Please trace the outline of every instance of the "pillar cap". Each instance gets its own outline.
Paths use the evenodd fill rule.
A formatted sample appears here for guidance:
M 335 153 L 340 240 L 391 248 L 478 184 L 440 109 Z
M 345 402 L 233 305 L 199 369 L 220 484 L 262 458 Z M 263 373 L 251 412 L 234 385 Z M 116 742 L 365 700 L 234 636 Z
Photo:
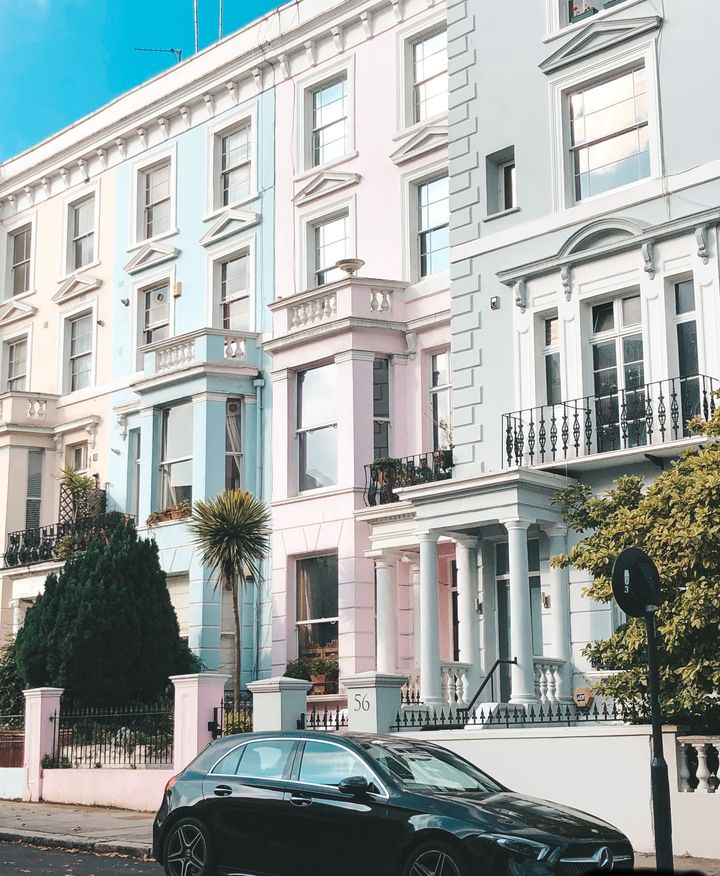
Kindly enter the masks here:
M 177 689 L 179 687 L 198 686 L 215 686 L 221 683 L 224 685 L 231 679 L 230 675 L 222 673 L 207 672 L 205 673 L 198 673 L 170 676 L 169 679 Z
M 303 679 L 296 679 L 282 676 L 252 682 L 247 685 L 248 689 L 254 694 L 259 693 L 282 692 L 282 691 L 307 693 L 312 687 L 312 683 Z
M 348 690 L 359 688 L 401 688 L 407 683 L 408 679 L 406 676 L 374 671 L 367 671 L 351 676 L 345 676 L 340 679 L 340 683 Z
M 46 687 L 42 687 L 38 688 L 35 688 L 23 690 L 23 694 L 26 699 L 55 696 L 60 697 L 64 692 L 64 688 Z

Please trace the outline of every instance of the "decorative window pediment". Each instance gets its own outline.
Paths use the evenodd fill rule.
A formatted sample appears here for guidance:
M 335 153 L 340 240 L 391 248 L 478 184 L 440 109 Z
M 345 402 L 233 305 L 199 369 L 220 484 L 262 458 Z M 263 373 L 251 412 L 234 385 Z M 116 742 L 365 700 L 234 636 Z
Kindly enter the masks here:
M 102 284 L 102 279 L 95 277 L 74 274 L 62 283 L 62 284 L 51 300 L 57 303 L 62 303 L 68 300 L 99 288 Z
M 448 125 L 429 125 L 416 132 L 399 148 L 390 156 L 395 165 L 399 165 L 436 150 L 447 147 L 448 143 Z
M 258 223 L 260 216 L 256 213 L 238 209 L 229 209 L 224 211 L 213 225 L 200 240 L 200 245 L 207 246 L 220 241 L 245 230 Z
M 597 221 L 584 226 L 568 238 L 558 252 L 558 257 L 565 257 L 574 253 L 583 252 L 625 242 L 633 238 L 642 236 L 647 229 L 646 225 L 639 224 L 631 220 L 621 219 L 608 219 Z
M 129 262 L 125 265 L 124 270 L 130 274 L 135 274 L 147 268 L 155 266 L 174 258 L 179 254 L 179 250 L 174 247 L 164 246 L 157 243 L 148 243 L 143 246 Z
M 554 72 L 575 62 L 589 57 L 597 53 L 626 42 L 660 27 L 662 19 L 659 15 L 650 17 L 633 19 L 605 20 L 590 23 L 558 50 L 538 66 L 546 74 Z
M 355 173 L 329 172 L 321 172 L 315 176 L 295 195 L 293 202 L 299 206 L 319 197 L 331 194 L 356 184 L 360 181 L 362 175 Z
M 32 316 L 37 312 L 37 308 L 22 302 L 10 301 L 0 305 L 0 328 L 21 320 Z

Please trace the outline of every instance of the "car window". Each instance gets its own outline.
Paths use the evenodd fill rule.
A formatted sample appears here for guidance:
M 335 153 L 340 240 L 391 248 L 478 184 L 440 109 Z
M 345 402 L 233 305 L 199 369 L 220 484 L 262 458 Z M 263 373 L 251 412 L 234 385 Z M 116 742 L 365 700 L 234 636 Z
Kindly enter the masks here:
M 212 774 L 235 775 L 241 758 L 243 753 L 243 746 L 237 746 L 218 762 L 212 770 Z
M 354 776 L 362 776 L 371 784 L 374 780 L 374 776 L 366 764 L 354 753 L 342 747 L 320 741 L 307 741 L 303 752 L 299 775 L 299 782 L 311 784 L 337 787 L 342 780 Z
M 268 739 L 249 743 L 243 746 L 243 752 L 237 772 L 238 776 L 250 778 L 279 779 L 283 778 L 291 754 L 295 745 L 294 740 Z

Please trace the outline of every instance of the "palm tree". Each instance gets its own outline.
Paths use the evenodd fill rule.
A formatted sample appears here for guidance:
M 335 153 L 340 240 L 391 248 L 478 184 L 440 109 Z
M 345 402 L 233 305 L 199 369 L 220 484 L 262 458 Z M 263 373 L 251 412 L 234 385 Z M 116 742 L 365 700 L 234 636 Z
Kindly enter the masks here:
M 213 499 L 200 500 L 195 503 L 188 527 L 202 551 L 202 563 L 218 574 L 216 587 L 223 586 L 231 592 L 232 596 L 235 642 L 235 656 L 233 670 L 234 710 L 239 707 L 241 649 L 238 598 L 238 581 L 244 582 L 251 575 L 257 583 L 260 579 L 260 562 L 268 553 L 270 529 L 270 511 L 267 505 L 250 493 L 239 490 L 227 490 Z

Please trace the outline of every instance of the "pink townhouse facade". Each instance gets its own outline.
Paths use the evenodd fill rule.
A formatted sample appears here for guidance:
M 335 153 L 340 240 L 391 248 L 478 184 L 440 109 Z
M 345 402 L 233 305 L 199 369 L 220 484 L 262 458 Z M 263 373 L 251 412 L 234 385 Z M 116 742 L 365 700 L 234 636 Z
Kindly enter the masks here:
M 272 517 L 273 674 L 283 674 L 289 661 L 339 663 L 339 677 L 380 667 L 413 673 L 416 663 L 414 595 L 417 590 L 417 556 L 396 556 L 400 585 L 392 605 L 376 601 L 376 572 L 367 522 L 356 519 L 370 503 L 392 499 L 401 459 L 409 457 L 416 477 L 430 470 L 441 478 L 451 467 L 449 360 L 450 329 L 449 200 L 447 169 L 447 53 L 445 4 L 414 0 L 339 5 L 311 37 L 289 46 L 276 96 L 276 297 L 271 305 L 273 330 L 266 346 L 272 357 L 273 423 Z M 447 621 L 439 647 L 452 660 L 452 544 L 439 550 L 438 575 L 442 584 L 438 612 Z M 376 624 L 391 621 L 398 634 L 381 654 L 376 647 Z

